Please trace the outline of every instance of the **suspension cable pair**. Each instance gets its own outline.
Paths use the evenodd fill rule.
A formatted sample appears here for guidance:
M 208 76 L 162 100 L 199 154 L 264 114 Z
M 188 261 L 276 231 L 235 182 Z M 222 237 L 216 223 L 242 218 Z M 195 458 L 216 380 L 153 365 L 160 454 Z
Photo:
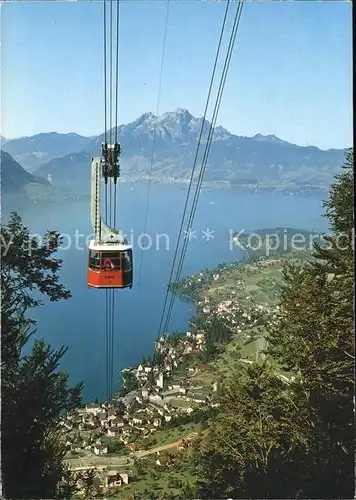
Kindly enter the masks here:
M 219 39 L 216 56 L 211 79 L 201 128 L 196 152 L 186 199 L 180 228 L 166 293 L 165 300 L 158 331 L 157 339 L 165 332 L 167 332 L 177 291 L 177 287 L 171 285 L 179 282 L 186 253 L 189 239 L 185 238 L 181 252 L 174 280 L 173 275 L 177 258 L 181 238 L 190 194 L 193 182 L 199 151 L 201 145 L 210 98 L 221 47 L 222 40 L 225 29 L 227 16 L 230 5 L 230 0 L 228 0 L 224 16 Z M 238 2 L 226 55 L 219 86 L 207 140 L 193 200 L 185 233 L 189 234 L 194 219 L 206 167 L 210 151 L 214 131 L 225 85 L 232 54 L 241 17 L 243 5 L 243 1 Z M 168 296 L 171 291 L 169 304 L 167 309 Z M 156 348 L 154 354 L 154 361 L 156 354 Z
M 109 16 L 107 13 L 107 0 L 103 0 L 103 39 L 104 83 L 104 141 L 106 145 L 109 141 L 111 145 L 118 143 L 118 109 L 119 87 L 119 48 L 120 26 L 120 0 L 109 0 Z M 114 341 L 115 319 L 115 289 L 107 289 L 105 292 L 105 325 L 106 347 L 106 397 L 107 401 L 112 400 L 114 389 L 114 383 L 113 376 L 114 366 L 113 361 Z M 105 208 L 105 222 L 110 225 L 116 226 L 117 184 L 111 182 L 105 183 L 105 194 L 104 198 Z M 107 49 L 108 37 L 109 39 L 109 55 Z M 115 34 L 115 55 L 113 49 L 114 41 Z M 116 18 L 114 18 L 114 5 L 116 10 Z

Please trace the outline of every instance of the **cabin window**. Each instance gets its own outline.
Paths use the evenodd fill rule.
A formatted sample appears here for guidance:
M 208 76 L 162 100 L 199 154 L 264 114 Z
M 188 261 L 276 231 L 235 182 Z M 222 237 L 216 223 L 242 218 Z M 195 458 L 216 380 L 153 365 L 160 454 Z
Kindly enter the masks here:
M 100 256 L 99 252 L 93 251 L 91 250 L 89 254 L 89 267 L 93 269 L 100 269 Z
M 102 252 L 101 257 L 101 268 L 107 270 L 119 270 L 121 269 L 120 256 L 120 252 Z
M 123 269 L 126 271 L 131 271 L 132 267 L 132 254 L 130 250 L 122 253 L 123 263 Z

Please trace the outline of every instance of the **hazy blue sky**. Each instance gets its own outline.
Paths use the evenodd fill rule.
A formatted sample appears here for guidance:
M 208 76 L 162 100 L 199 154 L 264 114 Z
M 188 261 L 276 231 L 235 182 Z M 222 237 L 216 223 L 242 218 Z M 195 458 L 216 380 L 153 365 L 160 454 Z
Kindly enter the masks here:
M 313 144 L 323 148 L 349 147 L 352 142 L 352 75 L 351 4 L 343 1 L 299 1 L 290 2 L 251 2 L 245 3 L 219 116 L 218 123 L 238 135 L 275 134 L 283 139 L 299 144 Z M 1 5 L 2 21 L 2 135 L 9 138 L 51 131 L 96 135 L 104 130 L 102 2 L 36 2 L 32 0 Z M 202 116 L 226 2 L 212 1 L 177 0 L 171 2 L 159 114 L 179 107 L 186 108 L 195 116 Z M 166 1 L 153 0 L 149 1 L 128 0 L 121 3 L 119 123 L 130 122 L 146 111 L 156 111 L 166 7 Z M 231 6 L 229 28 L 236 7 L 236 3 Z

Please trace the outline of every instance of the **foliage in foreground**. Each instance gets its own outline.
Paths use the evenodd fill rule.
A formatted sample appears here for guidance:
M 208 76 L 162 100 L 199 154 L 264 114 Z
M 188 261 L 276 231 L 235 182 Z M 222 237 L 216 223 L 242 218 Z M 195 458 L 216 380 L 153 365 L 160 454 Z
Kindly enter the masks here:
M 51 301 L 67 300 L 71 294 L 59 281 L 59 273 L 62 261 L 53 257 L 60 244 L 59 233 L 51 232 L 46 233 L 41 241 L 32 238 L 28 228 L 23 225 L 21 217 L 17 214 L 12 214 L 9 222 L 1 227 L 1 250 L 2 258 L 1 281 L 2 308 L 1 313 L 2 335 L 1 349 L 2 428 L 2 481 L 5 498 L 51 498 L 62 497 L 66 498 L 73 492 L 74 484 L 70 485 L 69 476 L 63 464 L 63 458 L 66 450 L 61 438 L 60 416 L 66 411 L 76 407 L 80 401 L 82 383 L 71 389 L 68 385 L 68 374 L 58 371 L 59 362 L 67 349 L 62 348 L 57 351 L 53 349 L 42 340 L 35 340 L 31 354 L 24 354 L 25 350 L 29 351 L 27 344 L 35 331 L 35 322 L 28 317 L 28 309 L 42 305 L 40 299 L 34 297 L 41 294 Z M 58 485 L 63 475 L 69 478 L 62 491 L 58 490 Z
M 353 406 L 354 388 L 354 308 L 353 304 L 354 284 L 353 156 L 352 151 L 346 158 L 346 167 L 331 190 L 329 200 L 324 204 L 333 234 L 326 239 L 327 246 L 315 245 L 313 262 L 302 266 L 287 264 L 284 270 L 284 282 L 278 319 L 268 327 L 269 354 L 290 376 L 287 382 L 268 362 L 256 363 L 245 368 L 236 368 L 236 377 L 225 384 L 221 392 L 219 414 L 208 433 L 199 440 L 195 448 L 195 470 L 199 480 L 195 497 L 203 498 L 354 498 Z

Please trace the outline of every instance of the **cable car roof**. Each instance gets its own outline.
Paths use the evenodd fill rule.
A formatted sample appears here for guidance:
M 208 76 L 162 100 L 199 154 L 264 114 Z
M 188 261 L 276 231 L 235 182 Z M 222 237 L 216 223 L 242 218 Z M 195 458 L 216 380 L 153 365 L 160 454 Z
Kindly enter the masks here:
M 90 240 L 89 245 L 89 250 L 100 251 L 124 251 L 131 250 L 132 246 L 128 244 L 116 243 L 109 243 L 105 244 L 103 243 L 95 244 L 95 240 Z

